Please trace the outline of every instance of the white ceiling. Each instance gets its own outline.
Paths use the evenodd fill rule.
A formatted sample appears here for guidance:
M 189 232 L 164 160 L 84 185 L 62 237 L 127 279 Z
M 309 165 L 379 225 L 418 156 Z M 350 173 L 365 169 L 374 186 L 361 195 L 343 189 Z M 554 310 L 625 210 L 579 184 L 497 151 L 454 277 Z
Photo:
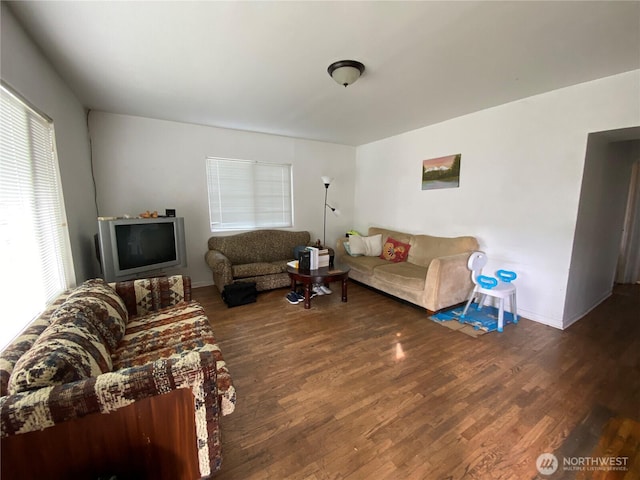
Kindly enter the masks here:
M 499 2 L 372 2 L 145 2 L 31 1 L 8 2 L 15 15 L 87 107 L 103 111 L 269 133 L 353 145 L 359 145 L 542 92 L 640 68 L 640 1 Z M 334 82 L 326 72 L 329 64 L 342 58 L 362 61 L 367 68 L 361 79 L 345 89 Z

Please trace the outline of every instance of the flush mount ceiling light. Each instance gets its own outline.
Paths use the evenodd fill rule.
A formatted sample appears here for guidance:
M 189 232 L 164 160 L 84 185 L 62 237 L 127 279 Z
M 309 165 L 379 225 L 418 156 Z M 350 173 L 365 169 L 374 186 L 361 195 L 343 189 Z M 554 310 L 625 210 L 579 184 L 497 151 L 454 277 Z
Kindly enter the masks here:
M 353 60 L 343 60 L 332 63 L 328 68 L 328 73 L 337 83 L 346 87 L 357 80 L 365 70 L 365 66 L 360 62 Z

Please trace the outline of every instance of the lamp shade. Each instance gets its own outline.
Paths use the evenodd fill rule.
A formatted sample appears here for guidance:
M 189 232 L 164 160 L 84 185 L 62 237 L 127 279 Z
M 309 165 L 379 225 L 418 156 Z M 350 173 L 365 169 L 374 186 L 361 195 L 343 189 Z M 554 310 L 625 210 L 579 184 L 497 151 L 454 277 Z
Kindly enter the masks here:
M 326 187 L 327 187 L 331 184 L 332 178 L 331 178 L 327 176 L 322 176 L 322 181 L 325 186 Z
M 333 79 L 339 84 L 345 87 L 355 82 L 361 75 L 364 72 L 365 68 L 363 64 L 354 60 L 343 60 L 341 61 L 335 62 L 328 67 L 328 72 Z

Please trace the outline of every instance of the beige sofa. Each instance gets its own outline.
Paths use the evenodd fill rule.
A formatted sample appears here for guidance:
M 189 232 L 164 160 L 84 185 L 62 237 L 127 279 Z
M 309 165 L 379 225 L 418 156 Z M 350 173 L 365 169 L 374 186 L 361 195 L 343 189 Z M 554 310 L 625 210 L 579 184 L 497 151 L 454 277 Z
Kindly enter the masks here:
M 389 237 L 410 245 L 407 261 L 394 263 L 376 256 L 350 256 L 343 247 L 347 238 L 337 240 L 336 261 L 351 268 L 349 274 L 350 278 L 434 312 L 465 301 L 473 287 L 467 265 L 469 255 L 480 247 L 475 237 L 467 236 L 454 238 L 438 237 L 405 233 L 376 227 L 370 227 L 367 236 L 381 235 L 383 245 Z
M 205 260 L 212 271 L 215 285 L 221 293 L 225 286 L 236 281 L 255 282 L 258 291 L 280 288 L 290 285 L 291 281 L 286 270 L 287 262 L 294 259 L 294 247 L 308 245 L 310 241 L 310 233 L 306 231 L 258 230 L 226 236 L 212 237 L 208 240 L 208 250 L 205 255 Z

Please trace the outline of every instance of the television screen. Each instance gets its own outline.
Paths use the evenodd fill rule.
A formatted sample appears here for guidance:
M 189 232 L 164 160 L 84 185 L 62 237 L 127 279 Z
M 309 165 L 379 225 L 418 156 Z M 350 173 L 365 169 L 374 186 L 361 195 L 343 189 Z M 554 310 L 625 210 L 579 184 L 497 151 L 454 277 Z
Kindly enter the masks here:
M 134 268 L 176 260 L 176 246 L 173 223 L 154 223 L 148 224 L 115 225 L 119 267 L 120 271 Z

